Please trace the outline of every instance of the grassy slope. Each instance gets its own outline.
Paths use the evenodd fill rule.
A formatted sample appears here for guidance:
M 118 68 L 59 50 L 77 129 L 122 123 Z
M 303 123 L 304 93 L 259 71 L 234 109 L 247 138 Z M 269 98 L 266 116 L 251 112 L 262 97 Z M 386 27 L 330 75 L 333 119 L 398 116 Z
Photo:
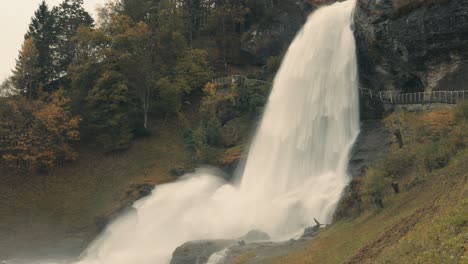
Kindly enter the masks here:
M 355 219 L 342 220 L 332 225 L 311 242 L 307 250 L 293 253 L 272 261 L 271 263 L 343 263 L 347 262 L 356 263 L 468 263 L 467 243 L 468 229 L 466 224 L 462 226 L 460 222 L 468 216 L 468 163 L 468 151 L 464 151 L 446 168 L 428 175 L 426 181 L 419 186 L 395 196 L 387 200 L 385 209 L 379 212 L 367 213 Z M 450 262 L 452 256 L 456 256 L 464 253 L 464 257 Z
M 184 146 L 183 137 L 184 129 L 177 124 L 161 121 L 151 137 L 137 140 L 129 151 L 120 154 L 104 155 L 88 150 L 83 150 L 80 158 L 77 162 L 55 169 L 46 175 L 34 175 L 25 179 L 18 179 L 4 174 L 0 177 L 3 182 L 0 186 L 0 259 L 16 256 L 18 252 L 44 256 L 63 252 L 77 254 L 96 234 L 96 219 L 106 214 L 119 204 L 122 195 L 131 183 L 142 183 L 146 182 L 159 183 L 172 180 L 170 169 L 185 167 L 190 159 Z
M 290 264 L 299 263 L 468 263 L 468 150 L 466 146 L 455 155 L 446 167 L 429 172 L 421 169 L 421 157 L 425 148 L 430 142 L 422 144 L 415 141 L 409 142 L 409 151 L 415 151 L 415 163 L 411 168 L 407 169 L 400 179 L 401 194 L 385 193 L 384 207 L 381 211 L 369 210 L 355 219 L 340 220 L 324 230 L 319 236 L 312 240 L 306 250 L 295 252 L 269 261 L 266 263 L 286 263 Z M 441 121 L 434 122 L 434 128 L 445 128 Z M 463 130 L 465 140 L 468 132 L 462 122 L 460 126 Z M 449 138 L 454 134 L 443 133 L 442 139 Z M 437 116 L 437 111 L 433 114 L 429 113 L 425 116 Z M 441 116 L 442 120 L 450 117 Z M 426 129 L 430 126 L 423 124 Z

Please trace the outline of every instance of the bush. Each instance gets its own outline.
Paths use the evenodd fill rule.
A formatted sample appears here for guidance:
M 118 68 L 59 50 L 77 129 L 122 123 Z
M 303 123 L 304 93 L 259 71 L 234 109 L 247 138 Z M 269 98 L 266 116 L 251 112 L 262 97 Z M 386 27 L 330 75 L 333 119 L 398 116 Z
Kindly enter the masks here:
M 362 194 L 379 209 L 383 208 L 383 203 L 384 195 L 387 189 L 398 181 L 404 174 L 414 163 L 414 155 L 405 149 L 397 150 L 389 153 L 380 158 L 374 165 L 367 170 L 363 182 Z
M 245 113 L 253 116 L 257 116 L 261 114 L 265 105 L 267 101 L 267 97 L 270 89 L 270 85 L 252 81 L 238 88 L 238 92 L 239 96 L 238 101 L 239 101 L 238 106 L 238 111 L 243 114 Z
M 458 151 L 466 146 L 467 142 L 467 131 L 468 127 L 465 125 L 460 125 L 454 127 L 450 133 L 446 134 L 445 138 L 438 141 L 429 143 L 424 149 L 422 154 L 424 163 L 426 170 L 430 172 L 434 170 L 443 168 L 448 165 L 451 159 Z
M 456 106 L 454 116 L 455 116 L 455 120 L 460 123 L 461 122 L 467 122 L 468 120 L 468 102 L 461 102 Z
M 366 173 L 363 183 L 364 197 L 366 197 L 379 209 L 383 209 L 383 200 L 385 189 L 387 185 L 387 181 L 382 172 L 376 169 L 370 168 Z

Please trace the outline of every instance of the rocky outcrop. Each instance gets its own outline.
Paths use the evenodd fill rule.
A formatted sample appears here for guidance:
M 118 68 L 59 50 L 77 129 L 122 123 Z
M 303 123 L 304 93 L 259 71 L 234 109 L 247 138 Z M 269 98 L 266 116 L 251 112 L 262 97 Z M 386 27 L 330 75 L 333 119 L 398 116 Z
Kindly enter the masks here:
M 360 190 L 361 186 L 361 177 L 364 176 L 366 169 L 370 166 L 384 153 L 390 150 L 393 139 L 392 131 L 388 130 L 381 120 L 366 120 L 361 123 L 361 131 L 354 145 L 350 155 L 350 161 L 348 167 L 348 172 L 352 178 L 351 182 L 346 188 L 342 196 L 341 200 L 335 213 L 335 217 L 339 219 L 357 215 L 360 213 L 361 200 Z
M 389 150 L 392 142 L 392 133 L 385 126 L 381 120 L 369 120 L 361 122 L 361 131 L 351 152 L 348 170 L 352 177 L 358 177 L 363 175 L 366 168 L 373 163 L 374 163 L 379 156 Z
M 467 81 L 468 67 L 466 63 L 468 59 L 468 0 L 358 0 L 355 15 L 355 31 L 358 53 L 361 84 L 367 88 L 379 90 L 395 90 L 409 92 L 428 90 L 455 90 L 464 89 L 460 85 Z
M 288 254 L 304 248 L 312 238 L 320 232 L 320 224 L 304 229 L 304 235 L 299 239 L 280 242 L 274 242 L 268 241 L 271 237 L 267 234 L 258 230 L 253 230 L 241 237 L 231 240 L 204 240 L 188 242 L 177 248 L 174 252 L 171 264 L 190 264 L 207 263 L 208 260 L 212 261 L 211 257 L 216 257 L 217 264 L 224 264 L 237 263 L 238 259 L 243 259 L 243 263 L 259 264 L 262 263 L 271 263 L 272 258 Z
M 279 56 L 289 45 L 292 40 L 304 23 L 308 15 L 314 10 L 320 6 L 335 2 L 338 0 L 299 0 L 295 1 L 278 1 L 279 7 L 275 8 L 276 12 L 247 32 L 243 38 L 241 44 L 241 50 L 252 58 L 253 63 L 262 66 L 266 64 L 268 59 L 275 56 Z
M 229 248 L 236 247 L 234 246 L 244 247 L 248 244 L 260 241 L 266 241 L 270 239 L 270 236 L 266 233 L 259 230 L 252 230 L 245 235 L 236 239 L 224 240 L 206 240 L 190 241 L 185 243 L 174 251 L 171 262 L 171 264 L 190 264 L 207 263 L 211 255 L 224 249 Z
M 266 64 L 267 60 L 271 57 L 280 55 L 283 50 L 287 47 L 297 32 L 303 24 L 311 8 L 307 1 L 301 0 L 290 4 L 288 10 L 278 8 L 280 12 L 263 21 L 254 27 L 243 36 L 241 43 L 241 50 L 252 58 L 253 63 L 261 66 Z
M 207 263 L 211 255 L 225 248 L 232 246 L 236 244 L 236 240 L 202 240 L 200 241 L 193 241 L 187 242 L 175 250 L 172 257 L 171 264 L 190 264 Z

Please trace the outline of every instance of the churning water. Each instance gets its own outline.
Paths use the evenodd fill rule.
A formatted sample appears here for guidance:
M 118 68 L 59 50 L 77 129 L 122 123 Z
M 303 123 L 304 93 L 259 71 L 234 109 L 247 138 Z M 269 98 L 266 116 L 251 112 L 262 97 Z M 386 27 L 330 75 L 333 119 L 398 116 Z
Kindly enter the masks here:
M 250 149 L 241 180 L 237 185 L 231 185 L 206 171 L 198 171 L 177 182 L 158 186 L 151 196 L 134 204 L 135 212 L 122 218 L 110 226 L 106 231 L 86 252 L 79 264 L 140 264 L 169 263 L 174 249 L 189 240 L 206 239 L 226 239 L 240 237 L 254 228 L 266 232 L 276 240 L 288 238 L 298 234 L 306 227 L 313 225 L 314 217 L 327 224 L 331 219 L 341 194 L 349 179 L 347 173 L 348 153 L 359 131 L 358 83 L 354 36 L 351 29 L 352 14 L 355 1 L 351 0 L 319 9 L 311 16 L 290 47 L 274 82 L 274 86 L 263 117 Z

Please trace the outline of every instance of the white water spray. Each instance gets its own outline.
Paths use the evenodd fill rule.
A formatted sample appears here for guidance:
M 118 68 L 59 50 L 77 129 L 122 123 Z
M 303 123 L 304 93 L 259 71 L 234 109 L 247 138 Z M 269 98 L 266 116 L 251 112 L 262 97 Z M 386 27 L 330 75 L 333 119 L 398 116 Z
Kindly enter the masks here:
M 186 241 L 200 239 L 226 239 L 239 237 L 253 229 L 265 231 L 277 240 L 291 237 L 314 223 L 314 218 L 329 224 L 341 194 L 349 179 L 347 175 L 348 152 L 359 130 L 358 87 L 354 36 L 351 29 L 352 13 L 356 1 L 351 0 L 320 9 L 311 16 L 290 47 L 274 82 L 274 86 L 261 123 L 251 146 L 240 186 L 233 186 L 205 171 L 199 171 L 177 182 L 158 186 L 150 197 L 138 202 L 134 205 L 136 212 L 117 221 L 87 251 L 80 264 L 140 264 L 169 263 L 174 249 Z

